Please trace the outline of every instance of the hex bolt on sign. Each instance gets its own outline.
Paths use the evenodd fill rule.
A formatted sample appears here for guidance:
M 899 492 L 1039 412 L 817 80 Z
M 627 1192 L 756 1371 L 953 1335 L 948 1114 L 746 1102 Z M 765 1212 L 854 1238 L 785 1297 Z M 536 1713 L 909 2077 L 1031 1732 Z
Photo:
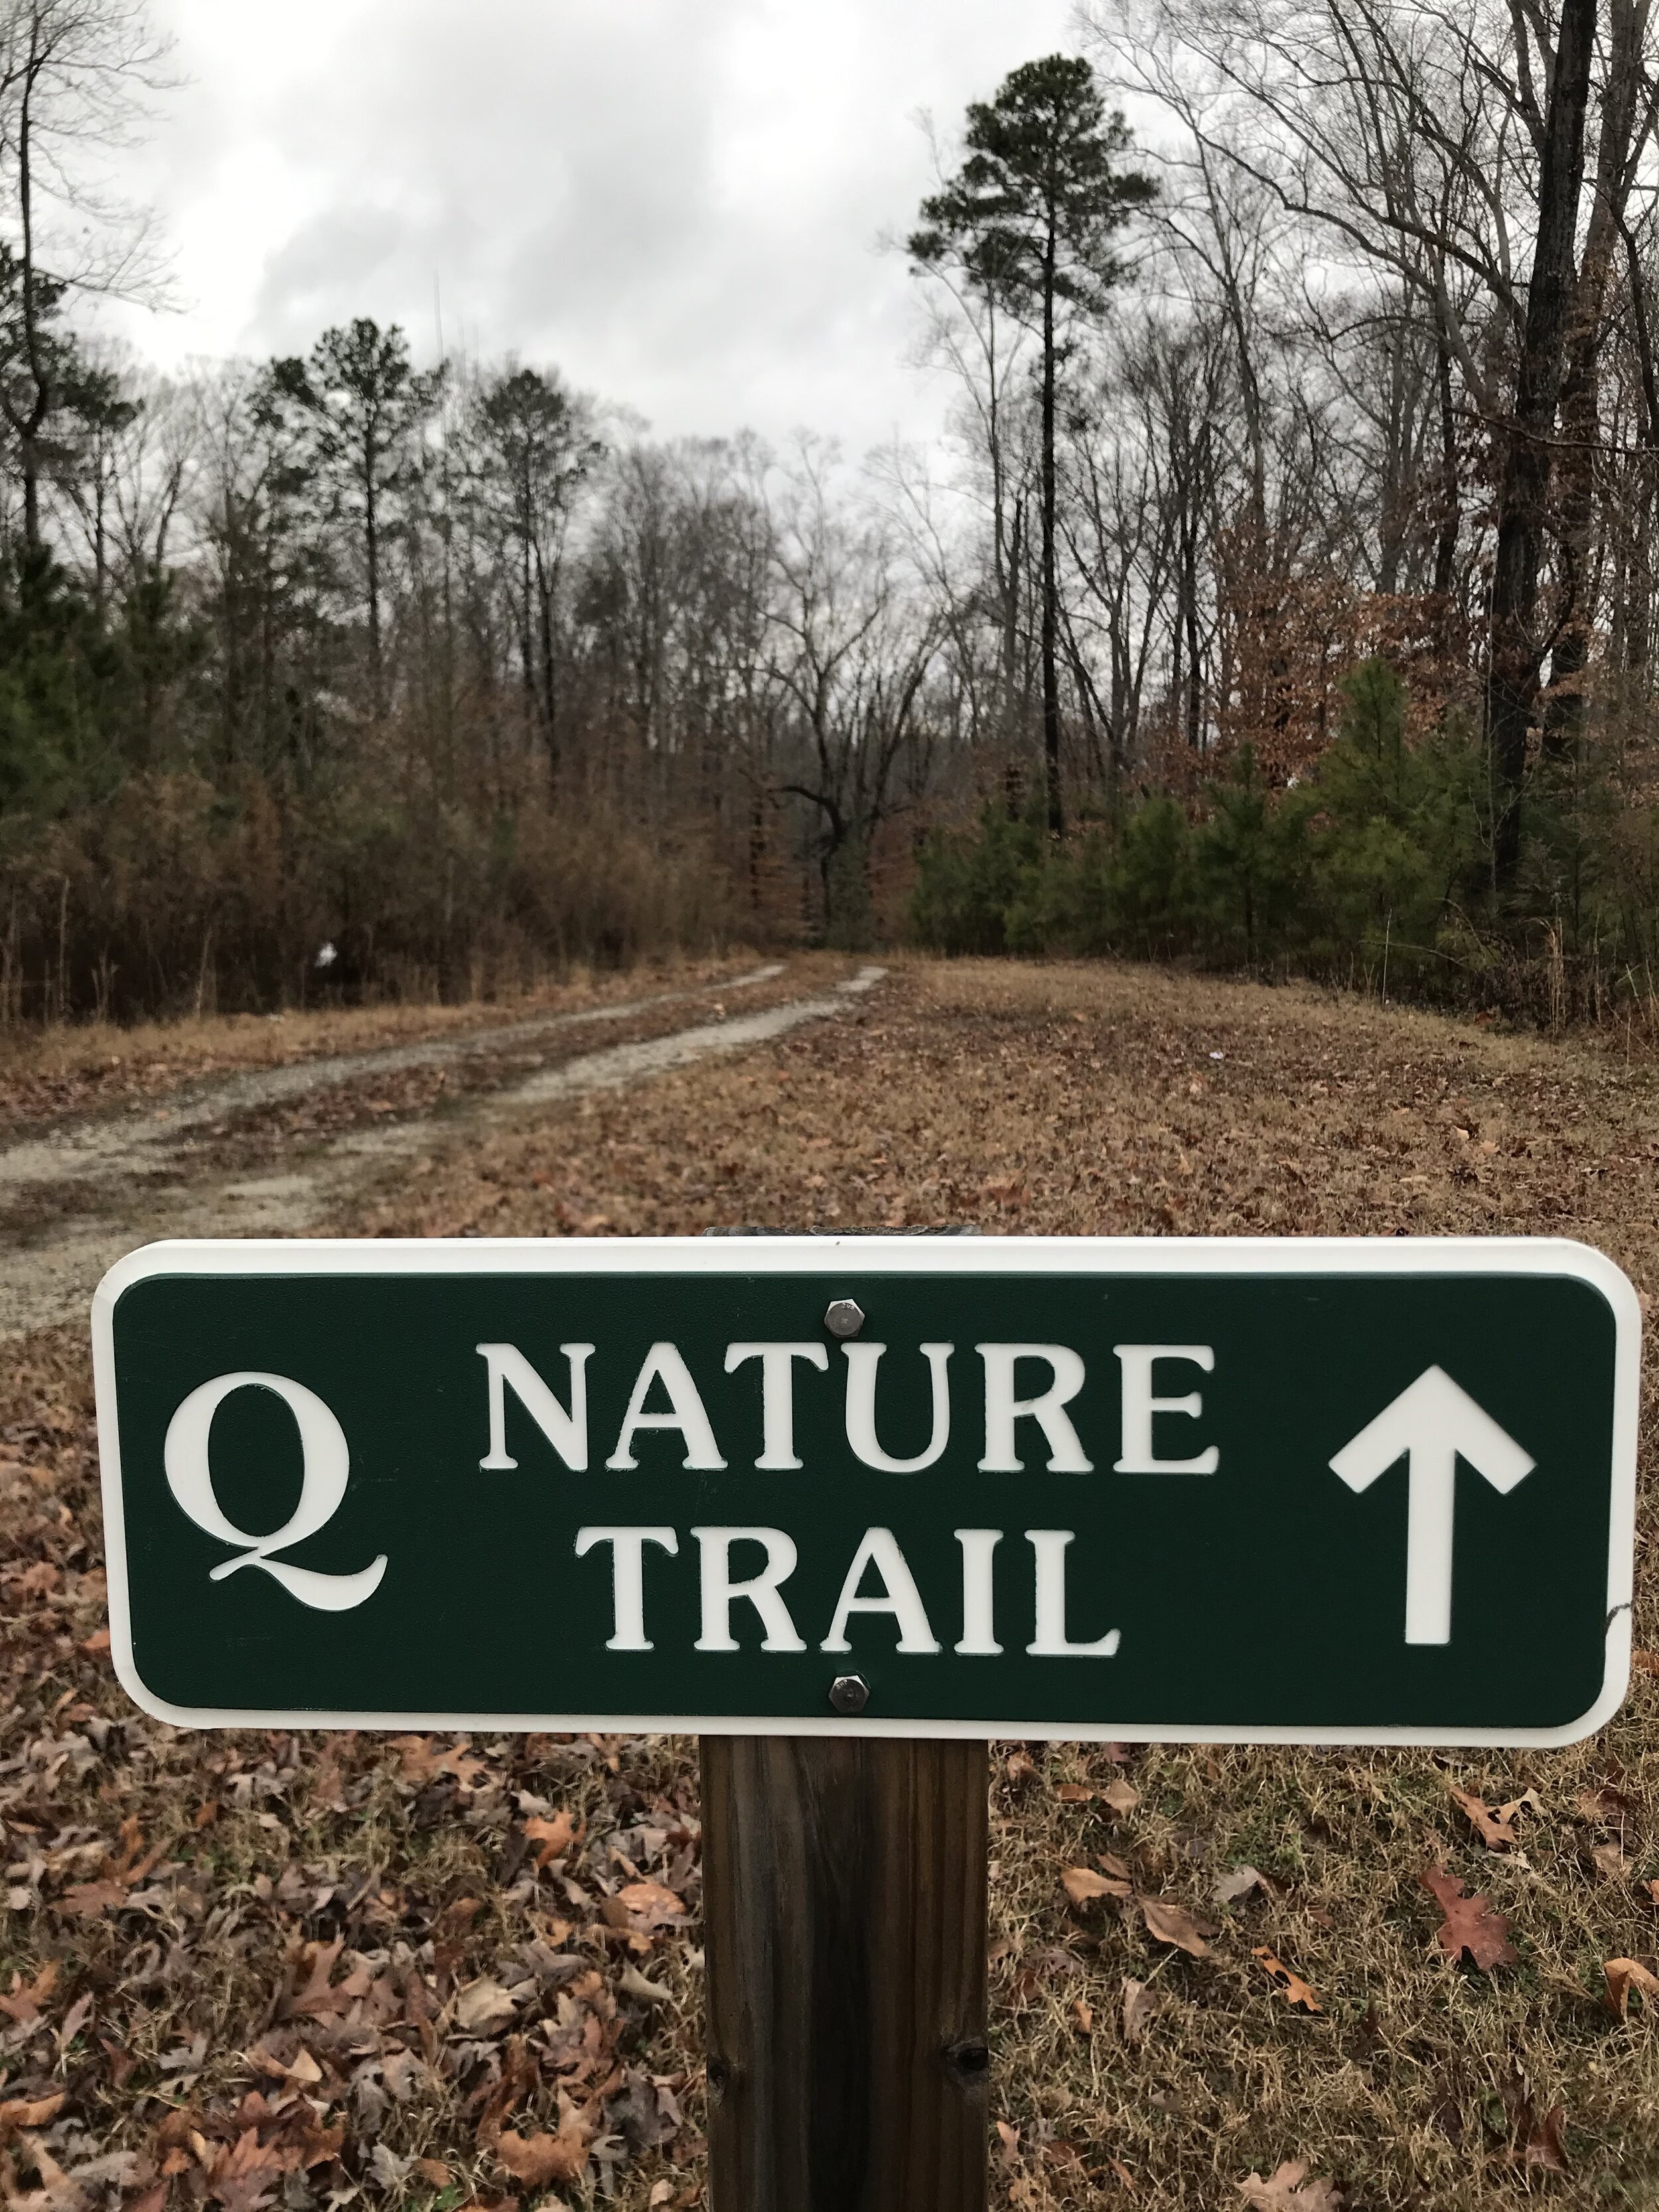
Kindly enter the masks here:
M 868 1684 L 860 1675 L 838 1675 L 831 1684 L 829 1695 L 831 1706 L 839 1714 L 854 1715 L 862 1711 L 867 1705 L 871 1694 Z
M 840 1340 L 850 1340 L 859 1335 L 865 1323 L 866 1316 L 861 1308 L 852 1299 L 836 1299 L 830 1304 L 824 1316 L 824 1326 L 830 1334 Z

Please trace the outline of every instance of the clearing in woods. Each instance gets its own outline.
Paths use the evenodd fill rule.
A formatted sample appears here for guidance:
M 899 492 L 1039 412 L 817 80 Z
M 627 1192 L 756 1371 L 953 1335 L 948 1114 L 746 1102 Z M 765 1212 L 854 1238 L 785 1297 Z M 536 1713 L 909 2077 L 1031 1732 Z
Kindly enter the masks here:
M 9 2193 L 46 2212 L 213 2203 L 228 2212 L 366 2202 L 690 2207 L 702 2202 L 697 1805 L 693 1747 L 674 1739 L 191 1737 L 135 1716 L 109 1676 L 84 1328 L 39 1330 L 0 1351 L 0 1581 L 6 1593 L 0 1802 L 9 1841 L 0 2041 Z M 1640 1656 L 1629 1703 L 1597 1740 L 1566 1751 L 1476 1755 L 997 1746 L 993 1769 L 994 2202 L 1018 2206 L 1484 2208 L 1534 2190 L 1561 2206 L 1659 2205 L 1659 1660 Z M 331 1229 L 368 1234 L 622 1234 L 957 1223 L 1042 1233 L 1551 1233 L 1599 1244 L 1649 1293 L 1656 1261 L 1659 1069 L 1622 1038 L 1544 1039 L 1338 997 L 1122 967 L 908 963 L 810 1025 L 617 1087 L 505 1103 L 489 1118 L 425 1121 L 397 1155 L 331 1185 Z M 1644 1522 L 1638 1550 L 1638 1654 L 1659 1644 Z M 1297 1589 L 1263 1583 L 1263 1610 L 1297 1607 Z

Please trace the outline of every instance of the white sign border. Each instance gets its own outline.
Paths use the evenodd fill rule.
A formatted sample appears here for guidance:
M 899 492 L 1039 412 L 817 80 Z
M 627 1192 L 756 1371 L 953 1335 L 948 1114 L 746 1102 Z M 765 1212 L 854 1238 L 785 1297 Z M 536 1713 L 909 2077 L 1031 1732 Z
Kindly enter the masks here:
M 1513 1237 L 1241 1238 L 830 1235 L 521 1239 L 210 1239 L 158 1241 L 118 1261 L 100 1283 L 92 1304 L 92 1330 L 113 1666 L 126 1694 L 150 1717 L 183 1729 L 459 1729 L 477 1734 L 761 1735 L 1327 1746 L 1556 1747 L 1580 1741 L 1607 1723 L 1625 1699 L 1631 1668 L 1641 1316 L 1638 1293 L 1620 1268 L 1596 1249 L 1571 1239 Z M 1606 1664 L 1601 1694 L 1583 1717 L 1556 1729 L 1470 1729 L 1380 1726 L 1348 1729 L 1000 1721 L 993 1727 L 956 1720 L 855 1717 L 524 1716 L 398 1711 L 381 1713 L 179 1707 L 154 1695 L 138 1676 L 132 1652 L 113 1353 L 114 1308 L 131 1285 L 157 1275 L 601 1273 L 613 1275 L 827 1273 L 841 1263 L 867 1274 L 1086 1273 L 1407 1277 L 1470 1274 L 1566 1277 L 1589 1284 L 1608 1301 L 1616 1323 Z

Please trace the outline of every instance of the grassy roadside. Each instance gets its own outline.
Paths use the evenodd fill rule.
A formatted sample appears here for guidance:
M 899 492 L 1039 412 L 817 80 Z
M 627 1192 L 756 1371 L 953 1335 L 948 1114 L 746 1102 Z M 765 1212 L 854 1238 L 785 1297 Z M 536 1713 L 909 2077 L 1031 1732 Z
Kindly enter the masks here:
M 65 1330 L 19 1346 L 0 1373 L 0 1564 L 9 1716 L 0 1732 L 0 1809 L 9 1832 L 0 2098 L 13 2184 L 39 2212 L 87 2212 L 103 2201 L 306 2212 L 355 2189 L 369 2203 L 688 2205 L 700 2202 L 696 1796 L 690 1747 L 674 1742 L 191 1738 L 129 1717 L 96 1644 L 103 1590 L 82 1346 Z M 1240 2205 L 1245 2179 L 1307 2162 L 1256 2202 L 1464 2212 L 1534 2193 L 1568 2207 L 1659 2205 L 1659 1999 L 1609 2008 L 1604 1962 L 1627 1957 L 1659 1970 L 1659 1676 L 1640 1672 L 1624 1714 L 1589 1747 L 1510 1756 L 997 1747 L 994 1790 L 995 2198 L 1017 2207 Z M 372 1233 L 655 1233 L 738 1222 L 807 1228 L 970 1220 L 990 1229 L 1154 1233 L 1552 1232 L 1601 1244 L 1650 1292 L 1659 1246 L 1659 1073 L 1601 1042 L 1547 1042 L 1326 997 L 1130 969 L 909 963 L 847 1019 L 466 1143 L 447 1140 L 341 1225 Z M 1485 1973 L 1446 1955 L 1421 1869 L 1440 1863 L 1507 1919 L 1516 1961 Z M 1516 1810 L 1513 1845 L 1492 1850 L 1454 1791 Z M 1659 1647 L 1650 1571 L 1638 1597 L 1638 1645 Z M 1164 1908 L 1164 1940 L 1123 1884 Z M 1294 1589 L 1263 1588 L 1263 1607 L 1295 1607 Z

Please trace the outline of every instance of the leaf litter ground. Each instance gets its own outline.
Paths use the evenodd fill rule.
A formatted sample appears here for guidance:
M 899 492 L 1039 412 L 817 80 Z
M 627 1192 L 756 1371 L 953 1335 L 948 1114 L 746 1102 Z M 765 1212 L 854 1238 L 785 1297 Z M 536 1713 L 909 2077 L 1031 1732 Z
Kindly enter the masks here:
M 20 2212 L 259 2212 L 347 2204 L 687 2207 L 702 2203 L 699 1842 L 694 1747 L 678 1740 L 185 1735 L 131 1715 L 109 1676 L 86 1346 L 65 1329 L 9 1347 L 0 1383 L 0 1565 L 9 1679 L 0 1748 L 7 1912 L 0 1966 L 0 2177 Z M 1659 1660 L 1640 1667 L 1625 1712 L 1590 1746 L 1510 1755 L 997 1746 L 993 1762 L 994 2201 L 1015 2206 L 1485 2207 L 1538 2194 L 1563 2207 L 1659 2204 Z M 1649 1291 L 1656 1267 L 1659 1072 L 1603 1040 L 1540 1040 L 1329 996 L 1126 969 L 915 963 L 841 1022 L 472 1142 L 434 1128 L 432 1155 L 337 1226 L 363 1233 L 543 1234 L 969 1223 L 1005 1231 L 1163 1233 L 1550 1232 L 1600 1243 Z M 1659 1647 L 1650 1576 L 1638 1593 L 1638 1646 Z

